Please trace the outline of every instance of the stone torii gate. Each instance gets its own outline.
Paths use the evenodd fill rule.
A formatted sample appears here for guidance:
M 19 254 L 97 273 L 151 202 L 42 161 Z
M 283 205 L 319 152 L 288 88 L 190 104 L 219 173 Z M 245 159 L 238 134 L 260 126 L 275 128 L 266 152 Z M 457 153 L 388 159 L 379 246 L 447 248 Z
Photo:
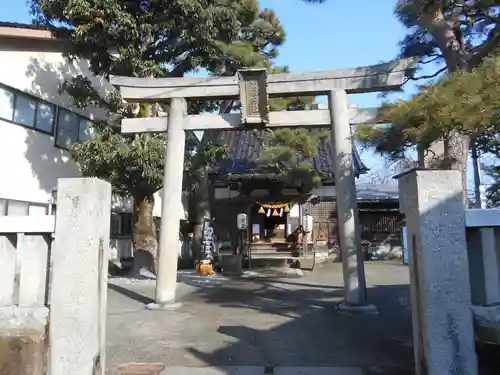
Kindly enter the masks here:
M 168 116 L 163 117 L 128 119 L 122 119 L 122 133 L 160 132 L 165 134 L 166 145 L 162 207 L 155 301 L 149 308 L 170 309 L 177 307 L 175 296 L 177 276 L 179 219 L 176 214 L 181 208 L 182 185 L 185 141 L 185 130 L 236 130 L 269 127 L 330 127 L 332 133 L 334 166 L 338 216 L 339 239 L 342 257 L 345 292 L 345 302 L 342 306 L 347 309 L 375 310 L 367 301 L 363 259 L 357 204 L 350 124 L 376 122 L 377 109 L 349 109 L 347 94 L 400 90 L 407 72 L 413 66 L 409 60 L 400 60 L 373 66 L 339 70 L 296 74 L 288 73 L 267 75 L 266 70 L 252 69 L 239 71 L 235 77 L 134 78 L 111 76 L 111 83 L 120 89 L 123 100 L 131 102 L 159 102 L 170 100 Z M 328 95 L 329 109 L 321 110 L 269 112 L 267 102 L 269 96 L 279 97 L 301 95 Z M 216 115 L 212 114 L 186 115 L 186 99 L 240 99 L 242 104 L 241 113 Z

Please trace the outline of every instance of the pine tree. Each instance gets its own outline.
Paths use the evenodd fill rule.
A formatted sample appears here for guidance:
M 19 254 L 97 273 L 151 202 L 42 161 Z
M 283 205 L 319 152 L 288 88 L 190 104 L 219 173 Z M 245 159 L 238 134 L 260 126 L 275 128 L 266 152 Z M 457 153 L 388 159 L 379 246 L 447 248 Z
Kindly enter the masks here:
M 272 10 L 259 10 L 258 0 L 174 0 L 170 1 L 100 0 L 29 0 L 36 23 L 52 29 L 55 35 L 69 42 L 68 59 L 87 59 L 93 74 L 105 77 L 116 75 L 139 77 L 180 77 L 204 67 L 212 74 L 231 75 L 241 66 L 270 66 L 269 60 L 276 56 L 278 46 L 284 41 L 284 31 Z M 115 92 L 105 97 L 101 96 L 86 77 L 78 76 L 65 84 L 65 88 L 73 97 L 76 105 L 82 108 L 92 104 L 107 109 L 110 119 L 96 124 L 97 132 L 89 141 L 74 146 L 71 153 L 85 175 L 99 177 L 111 182 L 116 193 L 134 198 L 135 213 L 134 242 L 136 253 L 135 272 L 144 267 L 154 271 L 154 260 L 157 251 L 156 230 L 152 214 L 155 192 L 162 187 L 164 141 L 161 135 L 121 135 L 112 119 L 117 112 L 122 117 L 141 117 L 156 116 L 160 106 L 123 103 Z M 191 134 L 186 148 L 187 166 L 192 173 L 185 178 L 188 185 L 199 181 L 200 158 L 221 157 L 223 149 L 208 138 L 201 146 Z M 206 110 L 216 110 L 221 103 L 214 102 L 198 103 L 189 103 L 190 113 Z
M 486 57 L 498 49 L 500 40 L 500 27 L 498 9 L 499 2 L 490 0 L 466 1 L 444 0 L 440 1 L 420 0 L 404 1 L 400 0 L 396 8 L 396 12 L 402 22 L 410 31 L 402 43 L 402 57 L 417 57 L 422 64 L 433 61 L 445 63 L 443 67 L 429 76 L 438 76 L 442 73 L 470 72 L 481 64 Z M 468 155 L 471 145 L 471 139 L 469 135 L 452 128 L 441 138 L 437 138 L 436 141 L 443 139 L 442 153 L 438 152 L 436 156 L 444 162 L 444 166 L 462 171 L 464 198 L 467 199 L 467 183 L 466 172 Z M 427 153 L 431 154 L 439 149 L 430 146 Z M 433 156 L 424 161 L 424 165 L 428 159 L 431 163 L 435 160 Z
M 500 205 L 500 166 L 496 165 L 497 166 L 482 166 L 486 173 L 493 181 L 488 187 L 486 191 L 486 195 L 488 206 L 498 208 Z
M 404 100 L 384 105 L 381 109 L 380 115 L 392 124 L 388 127 L 375 127 L 370 125 L 360 126 L 357 131 L 361 139 L 375 147 L 377 151 L 387 154 L 394 160 L 400 159 L 407 148 L 417 144 L 424 149 L 430 149 L 433 142 L 437 139 L 443 138 L 452 131 L 465 135 L 473 140 L 480 152 L 500 156 L 499 142 L 498 135 L 500 131 L 498 110 L 500 103 L 500 57 L 492 57 L 486 59 L 482 65 L 471 72 L 456 72 L 441 79 L 438 83 L 425 85 L 411 100 Z M 434 158 L 438 167 L 449 168 L 448 159 L 444 158 Z
M 433 74 L 419 76 L 415 75 L 411 79 L 428 79 L 439 77 L 443 74 L 457 72 L 470 72 L 481 64 L 488 55 L 498 51 L 500 39 L 500 15 L 499 11 L 500 2 L 493 0 L 477 0 L 473 1 L 463 0 L 399 0 L 396 5 L 395 14 L 408 29 L 408 34 L 401 43 L 401 52 L 400 57 L 418 59 L 419 67 L 434 62 L 441 66 Z M 448 159 L 444 163 L 447 167 L 463 171 L 464 194 L 466 194 L 466 174 L 467 158 L 471 143 L 470 137 L 466 134 L 450 129 L 441 139 L 442 133 L 436 132 L 436 137 L 426 151 L 429 156 L 436 154 L 438 160 Z M 404 147 L 402 137 L 401 142 L 393 141 L 393 151 L 397 151 L 399 147 Z M 435 163 L 435 158 L 431 157 L 421 161 L 424 165 L 429 162 Z M 444 141 L 440 151 L 436 144 L 442 140 Z M 325 0 L 304 0 L 310 2 L 321 3 Z M 394 130 L 390 135 L 397 135 L 398 131 Z

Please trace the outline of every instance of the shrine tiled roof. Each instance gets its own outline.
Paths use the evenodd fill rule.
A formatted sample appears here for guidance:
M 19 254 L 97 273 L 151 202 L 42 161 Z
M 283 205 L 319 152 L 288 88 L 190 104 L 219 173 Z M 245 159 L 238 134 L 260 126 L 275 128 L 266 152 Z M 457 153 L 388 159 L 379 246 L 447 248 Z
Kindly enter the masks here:
M 398 185 L 380 184 L 356 184 L 357 190 L 357 194 L 358 200 L 371 200 L 369 201 L 378 200 L 382 201 L 385 200 L 397 200 L 399 197 Z
M 229 148 L 229 158 L 215 166 L 212 170 L 218 174 L 241 174 L 250 173 L 258 168 L 257 159 L 262 155 L 263 151 L 262 143 L 269 134 L 266 130 L 244 130 L 240 131 L 222 131 L 218 139 Z M 321 139 L 318 145 L 318 154 L 310 161 L 318 173 L 325 178 L 332 178 L 334 173 L 334 164 L 332 158 L 333 152 L 332 145 L 331 132 L 326 128 L 327 136 Z M 353 147 L 353 157 L 356 175 L 364 174 L 369 170 L 362 161 L 355 147 Z M 302 161 L 298 160 L 298 163 Z

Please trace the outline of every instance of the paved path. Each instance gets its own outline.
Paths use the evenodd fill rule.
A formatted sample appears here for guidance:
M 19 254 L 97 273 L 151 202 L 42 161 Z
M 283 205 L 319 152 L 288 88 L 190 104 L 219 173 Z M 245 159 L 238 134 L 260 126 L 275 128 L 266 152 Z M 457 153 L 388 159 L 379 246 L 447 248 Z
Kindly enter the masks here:
M 279 375 L 365 375 L 365 373 L 361 368 L 343 367 L 275 367 L 250 366 L 214 367 L 200 367 L 196 368 L 192 367 L 176 366 L 167 367 L 164 365 L 153 364 L 149 365 L 128 364 L 120 367 L 120 375 L 264 375 L 268 374 Z
M 408 268 L 400 264 L 380 262 L 367 264 L 367 278 L 369 299 L 379 307 L 380 315 L 358 316 L 340 314 L 334 307 L 342 298 L 342 278 L 340 264 L 325 264 L 300 279 L 237 281 L 216 277 L 208 279 L 181 274 L 179 291 L 184 305 L 177 311 L 147 311 L 142 305 L 150 301 L 154 288 L 154 281 L 129 282 L 114 279 L 110 288 L 108 308 L 108 374 L 117 374 L 118 365 L 133 362 L 159 363 L 168 366 L 163 375 L 182 374 L 176 366 L 189 367 L 186 372 L 194 375 L 239 374 L 245 375 L 264 374 L 262 366 L 273 366 L 274 372 L 280 374 L 287 370 L 290 375 L 301 373 L 305 366 L 313 366 L 315 372 L 309 371 L 303 374 L 359 375 L 362 367 L 367 374 L 411 374 L 412 364 L 411 331 L 411 312 L 409 308 Z M 244 372 L 234 372 L 235 367 L 244 368 Z M 158 371 L 143 374 L 159 375 Z M 123 375 L 134 375 L 139 373 L 126 373 L 122 371 Z

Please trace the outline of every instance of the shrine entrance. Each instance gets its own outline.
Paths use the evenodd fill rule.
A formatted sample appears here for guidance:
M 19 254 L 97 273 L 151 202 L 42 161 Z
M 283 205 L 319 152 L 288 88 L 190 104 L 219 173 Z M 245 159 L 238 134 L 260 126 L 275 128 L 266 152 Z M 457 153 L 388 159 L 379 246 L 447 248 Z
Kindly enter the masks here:
M 288 233 L 288 217 L 289 209 L 288 204 L 260 204 L 256 203 L 252 205 L 251 212 L 251 243 L 277 243 L 275 242 L 282 243 L 286 242 Z
M 331 154 L 333 163 L 339 222 L 339 233 L 343 267 L 345 306 L 351 308 L 367 307 L 366 288 L 356 194 L 351 123 L 378 122 L 377 109 L 349 109 L 348 94 L 396 90 L 400 89 L 409 70 L 413 69 L 415 62 L 402 60 L 372 66 L 321 72 L 294 74 L 269 74 L 263 69 L 242 69 L 233 77 L 138 78 L 134 77 L 111 77 L 111 83 L 120 88 L 122 99 L 129 102 L 144 102 L 155 103 L 169 101 L 168 116 L 162 117 L 122 119 L 122 133 L 165 133 L 165 158 L 162 208 L 155 299 L 148 307 L 154 309 L 170 309 L 179 306 L 176 302 L 179 221 L 177 215 L 167 215 L 181 209 L 186 131 L 233 130 L 253 130 L 269 128 L 312 127 L 328 128 L 331 134 L 332 144 Z M 325 95 L 328 99 L 328 110 L 281 111 L 275 112 L 269 110 L 268 97 L 302 96 L 314 96 Z M 217 114 L 187 115 L 187 100 L 240 100 L 241 113 Z

